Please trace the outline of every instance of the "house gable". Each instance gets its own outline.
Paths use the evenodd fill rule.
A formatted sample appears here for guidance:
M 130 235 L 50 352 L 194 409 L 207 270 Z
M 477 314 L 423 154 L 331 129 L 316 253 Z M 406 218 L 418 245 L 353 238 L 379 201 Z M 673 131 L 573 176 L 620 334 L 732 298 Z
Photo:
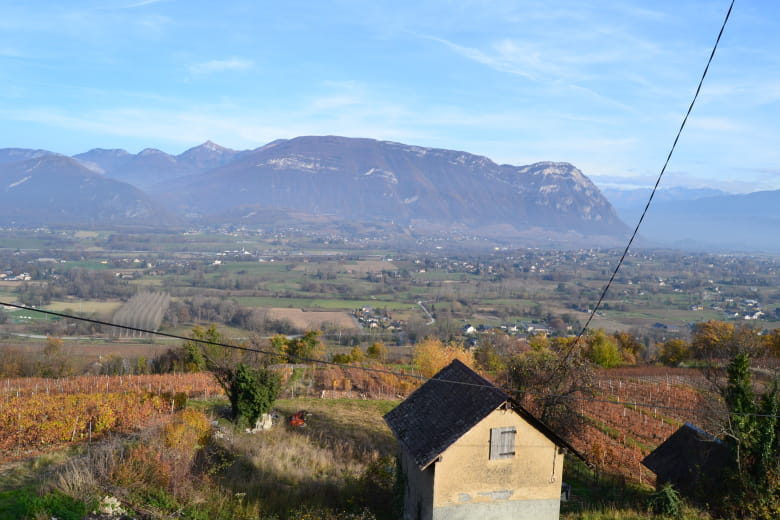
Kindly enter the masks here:
M 506 394 L 456 359 L 384 417 L 400 444 L 402 470 L 406 476 L 406 487 L 404 499 L 404 519 L 425 520 L 464 520 L 474 518 L 485 520 L 552 520 L 558 518 L 564 453 L 568 450 L 581 457 L 575 450 Z
M 404 401 L 383 417 L 400 443 L 407 451 L 420 469 L 424 469 L 460 437 L 486 416 L 510 399 L 505 393 L 477 374 L 460 361 L 455 360 L 414 392 Z
M 434 489 L 434 507 L 438 508 L 468 504 L 491 503 L 520 500 L 553 500 L 557 502 L 560 496 L 564 451 L 511 408 L 502 408 L 494 411 L 467 432 L 437 458 Z M 491 459 L 491 438 L 495 433 L 507 431 L 514 431 L 512 454 L 505 457 Z

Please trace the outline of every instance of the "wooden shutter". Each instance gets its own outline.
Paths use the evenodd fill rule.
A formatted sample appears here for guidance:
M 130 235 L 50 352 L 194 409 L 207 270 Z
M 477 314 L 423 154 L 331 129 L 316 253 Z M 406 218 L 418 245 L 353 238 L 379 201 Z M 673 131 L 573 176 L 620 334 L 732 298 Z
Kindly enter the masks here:
M 494 460 L 512 458 L 515 454 L 515 441 L 516 429 L 513 425 L 508 427 L 492 428 L 490 442 L 490 460 Z

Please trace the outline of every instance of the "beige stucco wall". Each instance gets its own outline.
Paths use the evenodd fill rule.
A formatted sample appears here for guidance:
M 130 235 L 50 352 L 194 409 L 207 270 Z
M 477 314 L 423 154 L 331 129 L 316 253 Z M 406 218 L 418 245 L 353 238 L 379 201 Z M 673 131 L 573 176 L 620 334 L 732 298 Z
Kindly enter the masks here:
M 443 453 L 439 461 L 435 463 L 433 508 L 450 508 L 461 505 L 472 507 L 479 503 L 489 504 L 529 500 L 558 501 L 560 497 L 564 455 L 552 442 L 511 410 L 496 410 L 469 431 Z M 513 426 L 518 430 L 515 437 L 515 457 L 499 460 L 489 460 L 490 428 Z

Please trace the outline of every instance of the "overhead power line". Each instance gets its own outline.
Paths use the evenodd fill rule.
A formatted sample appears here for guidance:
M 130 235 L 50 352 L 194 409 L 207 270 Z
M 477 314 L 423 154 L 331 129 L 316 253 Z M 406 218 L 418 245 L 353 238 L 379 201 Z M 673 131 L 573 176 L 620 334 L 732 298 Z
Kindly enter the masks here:
M 732 0 L 729 7 L 691 102 L 680 126 L 643 211 L 618 262 L 586 322 L 562 360 L 561 364 L 565 363 L 581 341 L 621 267 L 648 211 L 682 133 L 700 92 L 735 2 Z M 102 326 L 112 327 L 179 340 L 268 355 L 277 355 L 277 353 L 249 347 L 211 341 L 109 322 L 97 319 L 29 307 L 0 301 L 0 305 L 62 318 L 77 320 Z M 625 403 L 585 396 L 561 395 L 525 391 L 517 389 L 509 390 L 503 389 L 511 394 L 524 394 L 538 397 L 573 400 L 589 402 L 629 405 L 642 408 L 694 413 L 702 411 L 698 409 L 671 406 L 654 403 L 645 403 L 635 402 Z M 290 356 L 299 361 L 359 370 L 419 380 L 423 382 L 432 381 L 476 387 L 489 387 L 484 385 L 439 379 L 427 378 L 423 376 L 370 367 L 359 367 L 321 360 L 296 356 Z M 736 416 L 771 417 L 780 417 L 780 415 L 773 415 L 746 413 L 730 413 L 725 411 L 720 413 Z
M 279 353 L 271 351 L 250 347 L 184 336 L 120 324 L 102 320 L 41 309 L 0 301 L 0 305 L 43 314 L 66 319 L 71 319 L 108 327 L 116 327 L 137 332 L 190 342 L 255 353 L 274 356 Z M 609 399 L 578 395 L 567 395 L 528 391 L 528 390 L 500 388 L 509 395 L 515 395 L 522 394 L 536 397 L 619 405 L 656 410 L 661 410 L 694 413 L 700 413 L 701 409 L 672 406 L 656 403 L 632 402 L 620 402 Z M 421 382 L 432 382 L 458 385 L 477 388 L 495 388 L 495 385 L 488 385 L 443 379 L 426 377 L 422 375 L 372 367 L 356 366 L 318 359 L 298 356 L 288 356 L 299 362 L 309 363 L 342 368 L 417 380 Z M 713 411 L 713 413 L 735 416 L 776 417 L 780 416 L 750 413 L 734 413 Z
M 683 130 L 692 111 L 698 97 L 721 38 L 731 14 L 735 0 L 732 0 L 730 4 L 717 37 L 706 64 L 693 97 L 676 135 L 645 206 L 622 254 L 589 317 L 562 361 L 562 365 L 578 346 L 582 337 L 586 332 L 596 313 L 602 304 L 634 241 L 641 225 L 647 213 L 673 154 Z

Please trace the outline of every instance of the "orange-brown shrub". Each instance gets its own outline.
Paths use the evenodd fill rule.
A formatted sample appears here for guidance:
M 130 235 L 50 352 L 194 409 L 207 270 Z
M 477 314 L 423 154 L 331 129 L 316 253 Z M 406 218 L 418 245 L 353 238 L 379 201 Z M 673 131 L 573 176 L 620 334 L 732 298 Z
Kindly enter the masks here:
M 114 468 L 111 478 L 116 484 L 131 489 L 145 488 L 166 489 L 171 481 L 172 471 L 171 465 L 165 459 L 162 451 L 145 444 L 139 444 L 128 449 L 123 458 Z

